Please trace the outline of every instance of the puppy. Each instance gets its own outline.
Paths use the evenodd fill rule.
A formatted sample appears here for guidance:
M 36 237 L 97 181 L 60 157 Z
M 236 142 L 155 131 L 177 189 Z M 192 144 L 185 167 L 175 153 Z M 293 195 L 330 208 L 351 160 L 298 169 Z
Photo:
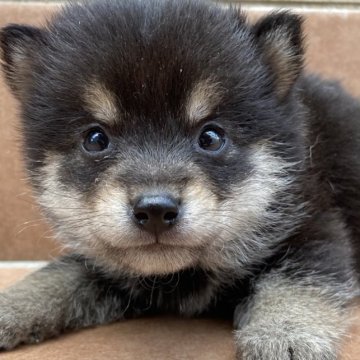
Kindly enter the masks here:
M 336 84 L 303 74 L 302 20 L 299 16 L 284 12 L 271 13 L 252 26 L 238 10 L 199 1 L 151 0 L 99 0 L 66 5 L 43 29 L 13 24 L 1 30 L 2 66 L 9 85 L 21 104 L 25 159 L 36 197 L 59 238 L 72 251 L 0 294 L 0 348 L 10 349 L 22 343 L 38 342 L 66 331 L 148 314 L 169 313 L 190 316 L 214 314 L 233 317 L 238 358 L 249 360 L 337 360 L 340 343 L 348 327 L 351 304 L 359 292 L 360 180 L 360 104 Z

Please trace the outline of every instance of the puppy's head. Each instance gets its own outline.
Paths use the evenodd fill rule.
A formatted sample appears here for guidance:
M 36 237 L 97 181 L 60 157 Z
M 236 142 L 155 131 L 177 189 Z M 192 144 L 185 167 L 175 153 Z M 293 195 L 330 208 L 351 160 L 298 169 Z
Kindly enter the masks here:
M 295 86 L 302 65 L 301 22 L 297 16 L 285 13 L 274 13 L 251 27 L 238 11 L 196 1 L 102 1 L 69 5 L 42 29 L 15 25 L 4 28 L 1 33 L 2 64 L 11 89 L 21 102 L 27 164 L 38 200 L 60 237 L 76 251 L 92 257 L 111 268 L 141 274 L 163 274 L 194 266 L 243 269 L 266 256 L 293 223 L 282 216 L 293 206 L 292 189 L 294 164 L 302 159 L 302 122 L 298 115 Z

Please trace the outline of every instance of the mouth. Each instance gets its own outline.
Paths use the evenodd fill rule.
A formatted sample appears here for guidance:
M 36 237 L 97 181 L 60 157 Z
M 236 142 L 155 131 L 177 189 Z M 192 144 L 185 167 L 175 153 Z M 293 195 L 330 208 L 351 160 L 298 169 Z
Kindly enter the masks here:
M 172 228 L 164 232 L 158 233 L 151 233 L 143 230 L 137 231 L 135 236 L 133 236 L 131 240 L 125 243 L 118 241 L 120 242 L 114 246 L 124 249 L 122 250 L 131 249 L 149 251 L 157 250 L 158 251 L 162 251 L 193 247 L 192 241 L 189 241 L 189 236 L 177 230 L 177 228 Z
M 187 246 L 175 244 L 165 244 L 161 242 L 152 241 L 151 243 L 131 246 L 121 248 L 117 247 L 107 248 L 109 256 L 106 258 L 108 262 L 110 255 L 113 260 L 116 268 L 122 268 L 131 273 L 145 275 L 158 275 L 172 273 L 182 270 L 182 269 L 194 266 L 199 259 L 200 252 L 196 249 Z
M 160 253 L 161 252 L 174 251 L 184 249 L 189 249 L 189 246 L 182 245 L 176 244 L 171 244 L 165 243 L 158 241 L 154 241 L 154 242 L 146 244 L 136 245 L 132 246 L 128 246 L 127 249 L 136 250 L 147 252 L 156 252 Z

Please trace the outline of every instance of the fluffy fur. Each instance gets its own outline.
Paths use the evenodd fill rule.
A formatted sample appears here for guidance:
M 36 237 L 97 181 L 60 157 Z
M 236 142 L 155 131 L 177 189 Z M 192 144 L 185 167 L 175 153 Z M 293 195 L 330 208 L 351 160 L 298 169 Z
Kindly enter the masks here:
M 360 175 L 360 105 L 337 84 L 303 74 L 302 18 L 286 12 L 272 13 L 251 26 L 239 10 L 198 1 L 127 1 L 103 0 L 69 4 L 42 29 L 16 25 L 3 28 L 0 34 L 3 68 L 10 86 L 21 105 L 23 123 L 25 159 L 37 199 L 60 240 L 69 248 L 70 252 L 0 295 L 0 348 L 9 349 L 21 343 L 36 342 L 68 330 L 146 314 L 166 312 L 189 316 L 215 314 L 234 317 L 235 338 L 240 359 L 313 360 L 336 359 L 341 341 L 349 323 L 350 303 L 359 295 Z M 176 224 L 160 235 L 146 231 L 134 222 L 133 207 L 140 195 L 166 193 L 178 200 L 179 214 Z M 93 129 L 107 134 L 109 145 L 100 151 L 88 152 L 84 144 Z M 217 151 L 204 150 L 199 139 L 209 128 L 222 138 L 223 146 Z

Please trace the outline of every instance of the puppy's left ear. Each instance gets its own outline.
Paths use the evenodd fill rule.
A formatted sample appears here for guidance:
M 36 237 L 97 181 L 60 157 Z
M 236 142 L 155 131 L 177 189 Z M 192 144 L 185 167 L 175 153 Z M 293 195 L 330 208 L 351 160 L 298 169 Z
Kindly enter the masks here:
M 274 76 L 275 85 L 279 100 L 284 99 L 291 89 L 301 72 L 303 65 L 303 42 L 302 25 L 303 21 L 300 16 L 287 12 L 275 12 L 257 21 L 253 28 L 254 33 L 264 57 L 265 63 L 269 66 L 271 71 Z
M 2 67 L 9 85 L 15 95 L 19 98 L 21 98 L 29 83 L 33 67 L 39 48 L 45 44 L 44 35 L 43 30 L 34 27 L 21 25 L 10 25 L 0 29 L 0 58 Z

